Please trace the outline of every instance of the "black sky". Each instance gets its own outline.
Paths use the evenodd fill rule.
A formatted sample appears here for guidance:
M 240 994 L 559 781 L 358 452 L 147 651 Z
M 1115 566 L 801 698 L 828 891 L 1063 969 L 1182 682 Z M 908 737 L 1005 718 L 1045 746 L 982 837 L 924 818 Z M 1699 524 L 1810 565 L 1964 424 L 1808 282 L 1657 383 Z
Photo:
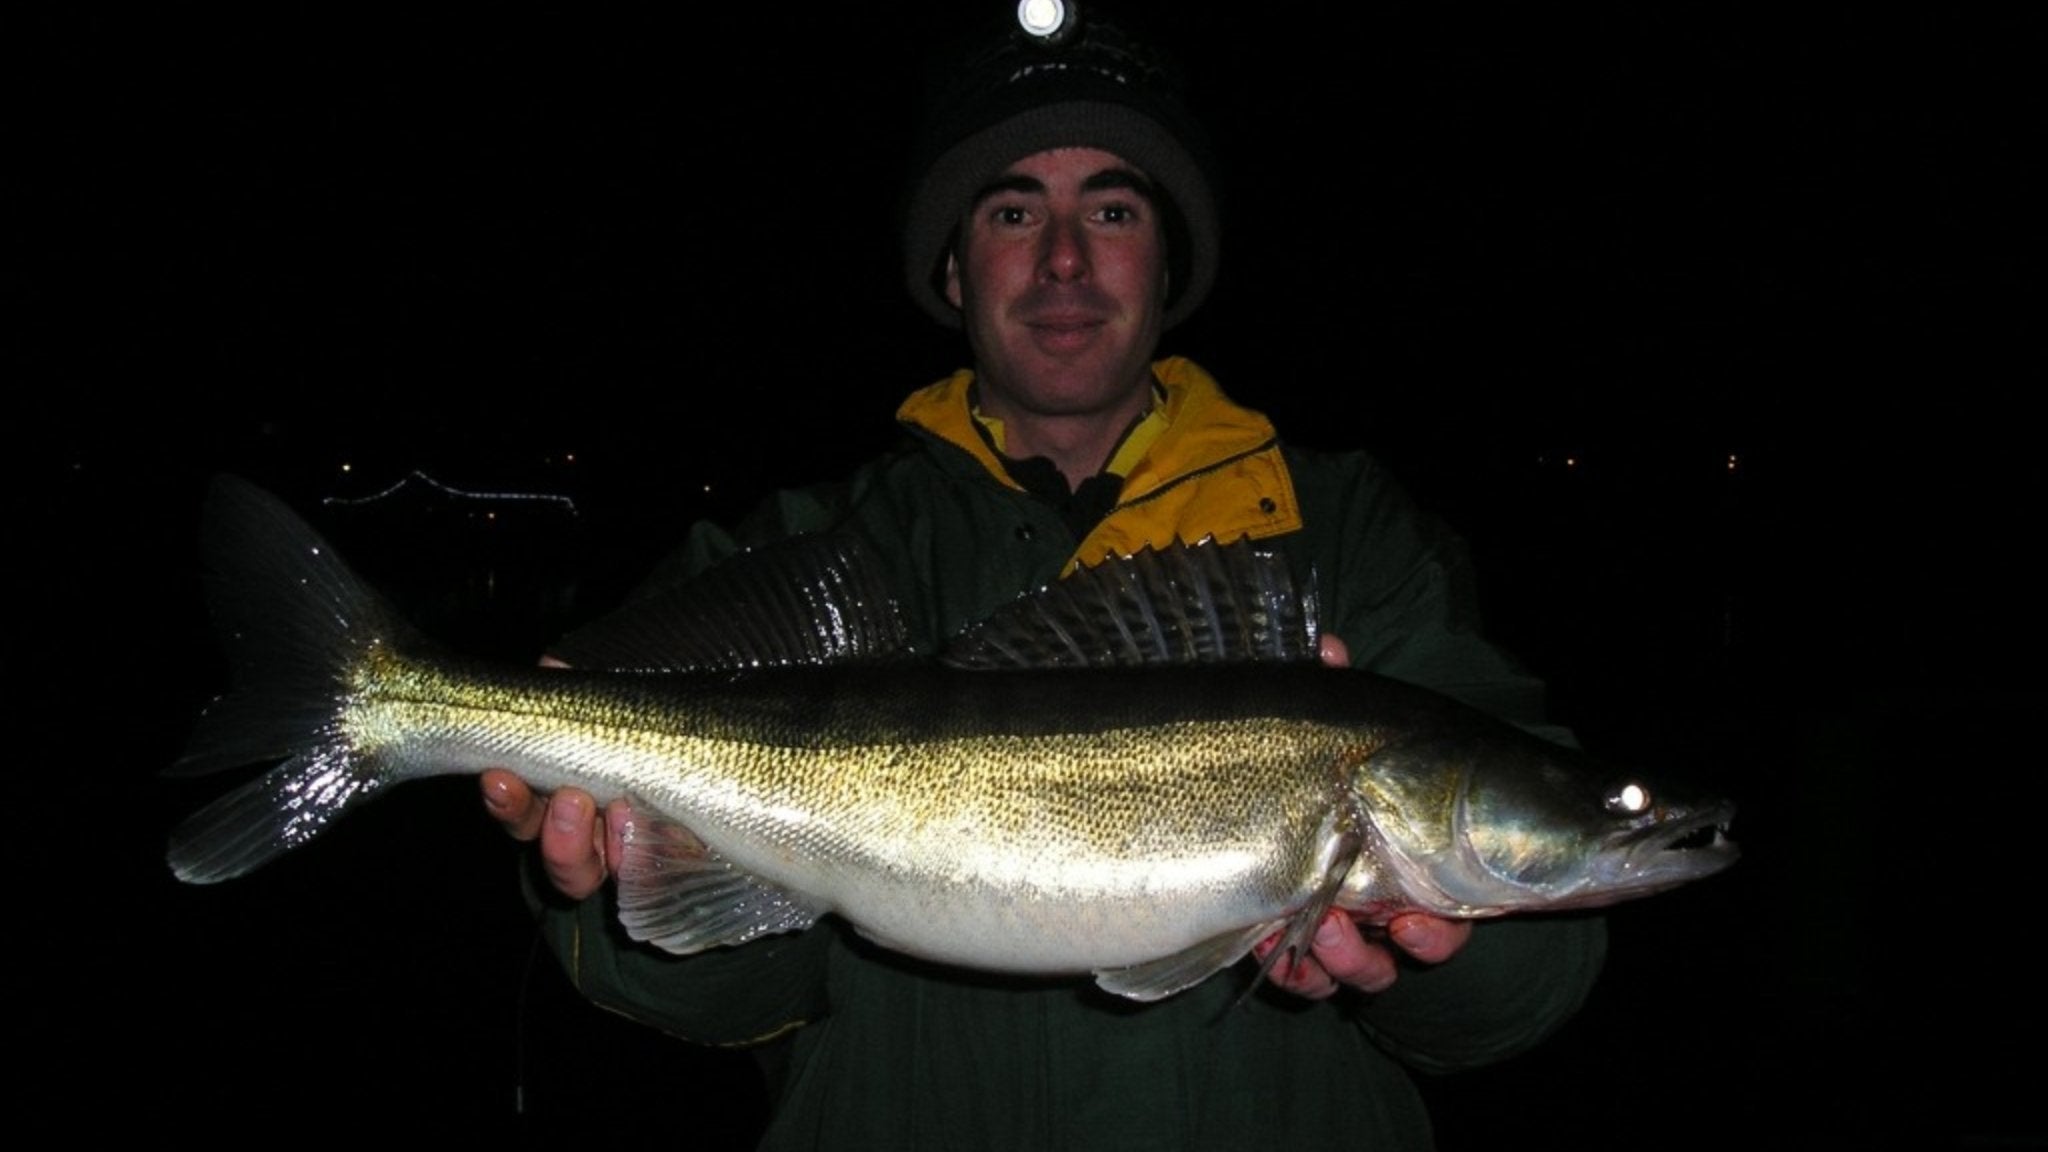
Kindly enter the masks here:
M 1864 1115 L 1808 1079 L 1841 1067 L 1872 1094 L 1922 1077 L 1872 1055 L 1894 1031 L 2033 1015 L 2009 949 L 1962 947 L 1902 906 L 1976 925 L 1981 907 L 1928 865 L 1922 814 L 1959 800 L 1927 776 L 2016 804 L 2031 777 L 2016 734 L 2038 711 L 2040 465 L 2022 398 L 2039 387 L 2038 227 L 2023 172 L 2041 141 L 2023 110 L 2036 65 L 2021 20 L 1961 11 L 1682 4 L 1261 5 L 1243 12 L 1148 2 L 1139 11 L 1182 57 L 1226 163 L 1226 243 L 1218 291 L 1169 342 L 1300 441 L 1376 452 L 1473 541 L 1495 630 L 1543 673 L 1590 744 L 1672 755 L 1754 795 L 1755 878 L 1635 919 L 1609 1000 L 1546 1061 L 1442 1090 L 1459 1109 L 1499 1092 L 1584 1148 L 1641 1146 L 1598 1125 L 1689 1105 L 1698 1142 L 1769 1131 L 1767 1104 L 1801 1109 L 1801 1131 L 1868 1132 L 1924 1121 L 1927 1103 Z M 566 492 L 585 510 L 576 533 L 544 543 L 544 572 L 577 571 L 586 597 L 565 613 L 597 611 L 696 515 L 731 516 L 770 485 L 830 477 L 889 441 L 895 400 L 960 362 L 958 339 L 922 319 L 902 293 L 890 225 L 924 54 L 956 32 L 962 4 L 924 2 L 814 16 L 741 6 L 602 16 L 555 8 L 390 14 L 367 9 L 11 18 L 7 191 L 10 575 L 28 626 L 7 667 L 45 733 L 27 767 L 79 776 L 35 794 L 53 809 L 29 844 L 53 869 L 23 882 L 31 931 L 58 971 L 29 1024 L 57 1050 L 54 1081 L 117 1074 L 183 1122 L 248 1099 L 365 1102 L 342 1069 L 398 1061 L 383 1098 L 495 1119 L 515 1050 L 539 1031 L 557 1108 L 652 1116 L 686 1056 L 571 1016 L 579 1004 L 516 1010 L 517 898 L 497 884 L 509 857 L 458 791 L 327 845 L 331 862 L 253 881 L 251 896 L 181 890 L 160 872 L 161 835 L 198 797 L 152 781 L 219 680 L 200 615 L 191 535 L 206 477 L 238 470 L 310 509 L 423 470 L 460 487 Z M 1994 1060 L 1929 1093 L 1972 1118 L 1949 1132 L 1985 1146 L 2031 1126 Z M 418 580 L 475 555 L 375 559 L 379 577 Z M 596 1042 L 632 1065 L 596 1074 L 562 1052 Z M 1619 1096 L 1565 1100 L 1584 1071 L 1622 1081 Z M 1896 1010 L 1893 993 L 1948 988 L 1944 1009 Z M 1448 1132 L 1481 1147 L 1493 1130 L 1468 1117 Z M 487 1069 L 429 1082 L 482 1047 Z M 385 838 L 427 858 L 379 862 Z M 1894 984 L 1901 949 L 1931 953 Z
M 668 457 L 685 477 L 760 456 L 711 422 L 700 396 L 719 387 L 745 404 L 805 382 L 805 403 L 766 402 L 826 475 L 882 437 L 896 396 L 957 363 L 961 350 L 902 299 L 889 223 L 925 54 L 957 31 L 963 5 L 927 3 L 798 19 L 722 9 L 694 28 L 677 13 L 599 19 L 553 11 L 367 18 L 361 13 L 79 19 L 35 45 L 22 129 L 29 329 L 72 336 L 22 348 L 33 381 L 99 373 L 151 383 L 106 412 L 218 425 L 232 449 L 254 423 L 399 468 L 556 440 L 607 440 L 617 455 Z M 2017 31 L 1967 15 L 1764 14 L 1726 5 L 1589 6 L 1563 13 L 1524 5 L 1263 6 L 1255 16 L 1148 3 L 1142 13 L 1185 61 L 1228 168 L 1226 272 L 1214 301 L 1171 344 L 1211 361 L 1226 383 L 1315 436 L 1398 454 L 1412 436 L 1484 445 L 1467 455 L 1600 439 L 1749 449 L 1838 378 L 1906 364 L 1982 368 L 1992 338 L 2018 335 L 2018 240 L 2021 73 L 2001 68 Z M 59 411 L 100 410 L 66 388 Z

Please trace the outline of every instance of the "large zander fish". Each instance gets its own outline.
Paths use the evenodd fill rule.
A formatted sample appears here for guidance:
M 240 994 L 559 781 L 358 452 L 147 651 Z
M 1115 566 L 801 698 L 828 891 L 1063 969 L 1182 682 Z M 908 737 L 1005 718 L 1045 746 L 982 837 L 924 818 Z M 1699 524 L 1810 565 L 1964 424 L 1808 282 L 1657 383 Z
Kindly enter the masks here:
M 168 860 L 179 878 L 200 884 L 238 876 L 321 833 L 348 809 L 407 779 L 506 766 L 542 789 L 573 786 L 632 801 L 636 816 L 617 875 L 621 917 L 631 936 L 680 954 L 798 929 L 834 913 L 884 947 L 988 972 L 1092 974 L 1103 989 L 1141 1001 L 1166 997 L 1232 965 L 1272 933 L 1298 951 L 1330 907 L 1379 923 L 1406 909 L 1457 917 L 1602 906 L 1716 873 L 1738 855 L 1724 834 L 1733 807 L 1620 774 L 1442 696 L 1363 672 L 1319 666 L 1312 596 L 1298 595 L 1281 558 L 1245 543 L 1180 545 L 1081 569 L 961 635 L 940 658 L 905 655 L 901 622 L 857 542 L 813 537 L 733 559 L 578 653 L 607 670 L 490 666 L 440 653 L 405 624 L 280 500 L 226 477 L 211 491 L 206 518 L 210 600 L 232 660 L 232 691 L 207 710 L 174 774 L 193 774 L 282 759 L 282 763 L 190 817 L 173 834 Z

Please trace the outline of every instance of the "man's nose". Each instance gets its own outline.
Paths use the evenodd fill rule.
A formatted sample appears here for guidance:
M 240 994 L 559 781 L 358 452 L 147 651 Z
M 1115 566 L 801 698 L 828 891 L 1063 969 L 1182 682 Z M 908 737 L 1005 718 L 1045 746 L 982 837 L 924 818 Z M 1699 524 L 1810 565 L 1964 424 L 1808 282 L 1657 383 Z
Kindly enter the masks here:
M 1088 237 L 1082 221 L 1056 214 L 1048 222 L 1041 235 L 1040 270 L 1041 276 L 1052 281 L 1063 282 L 1085 279 L 1091 273 Z

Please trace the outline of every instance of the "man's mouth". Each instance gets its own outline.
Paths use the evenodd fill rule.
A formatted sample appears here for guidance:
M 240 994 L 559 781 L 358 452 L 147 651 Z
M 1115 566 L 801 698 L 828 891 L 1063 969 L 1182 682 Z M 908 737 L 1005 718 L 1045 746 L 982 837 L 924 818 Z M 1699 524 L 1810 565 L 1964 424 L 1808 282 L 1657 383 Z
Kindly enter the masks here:
M 1092 315 L 1054 314 L 1036 316 L 1026 320 L 1025 324 L 1035 340 L 1044 346 L 1057 349 L 1077 347 L 1088 342 L 1107 322 L 1104 318 Z
M 1036 339 L 1055 344 L 1067 344 L 1088 338 L 1109 322 L 1100 316 L 1078 312 L 1048 312 L 1024 318 L 1024 325 Z

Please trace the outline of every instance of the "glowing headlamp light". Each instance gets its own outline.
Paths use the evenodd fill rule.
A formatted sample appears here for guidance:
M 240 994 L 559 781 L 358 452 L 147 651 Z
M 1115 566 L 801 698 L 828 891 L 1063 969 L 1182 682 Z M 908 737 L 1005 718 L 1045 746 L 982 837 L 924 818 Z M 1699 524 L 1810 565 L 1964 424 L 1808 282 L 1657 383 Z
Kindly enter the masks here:
M 1017 15 L 1019 26 L 1029 36 L 1043 45 L 1056 46 L 1072 38 L 1079 25 L 1078 5 L 1072 0 L 1019 0 Z

